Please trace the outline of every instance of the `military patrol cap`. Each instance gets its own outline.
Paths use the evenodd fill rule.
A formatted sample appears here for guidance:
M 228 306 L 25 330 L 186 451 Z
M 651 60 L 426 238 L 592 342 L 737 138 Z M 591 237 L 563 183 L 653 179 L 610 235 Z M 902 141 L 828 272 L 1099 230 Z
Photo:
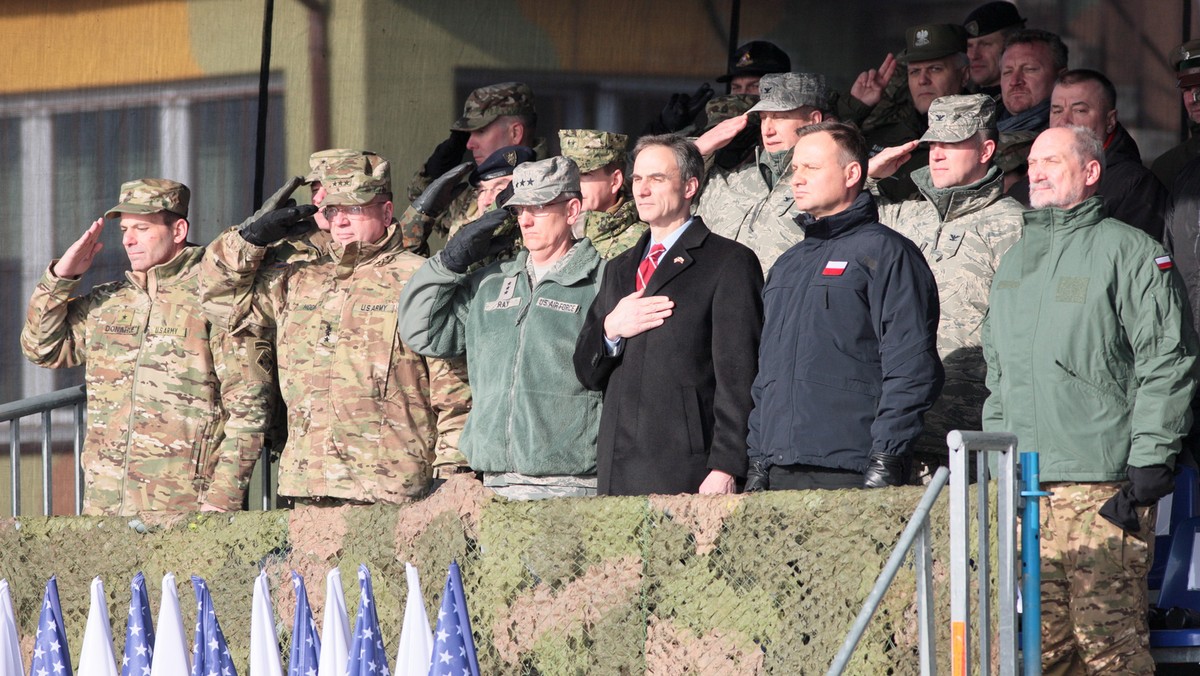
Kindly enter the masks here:
M 1185 88 L 1200 85 L 1200 40 L 1192 40 L 1181 45 L 1177 48 L 1172 56 L 1173 66 L 1177 72 L 1178 87 Z
M 627 162 L 628 135 L 596 130 L 578 129 L 559 130 L 561 154 L 575 162 L 581 174 L 597 170 L 614 163 L 623 165 Z
M 760 75 L 787 72 L 791 70 L 790 58 L 782 49 L 772 43 L 764 41 L 753 41 L 740 46 L 734 53 L 729 62 L 727 73 L 717 78 L 717 82 L 729 82 L 735 77 L 746 75 Z
M 368 156 L 375 156 L 374 152 L 354 149 L 337 148 L 319 151 L 310 155 L 309 160 L 310 172 L 304 179 L 305 183 L 321 182 L 322 178 L 324 167 L 330 163 Z
M 481 164 L 470 173 L 469 180 L 471 185 L 477 187 L 483 181 L 505 176 L 510 176 L 517 165 L 534 160 L 537 152 L 527 146 L 506 146 L 495 151 Z
M 929 128 L 920 139 L 921 142 L 945 142 L 954 143 L 966 140 L 982 130 L 996 128 L 996 106 L 993 98 L 983 94 L 955 95 L 939 97 L 931 103 L 928 112 Z
M 1020 15 L 1015 5 L 1003 0 L 997 0 L 982 5 L 973 10 L 967 17 L 963 25 L 969 36 L 973 38 L 987 35 L 1006 29 L 1025 28 L 1026 19 Z
M 118 204 L 107 211 L 104 218 L 114 218 L 122 213 L 143 215 L 165 211 L 186 219 L 190 201 L 190 189 L 181 183 L 167 179 L 151 178 L 144 178 L 122 183 Z
M 512 115 L 531 115 L 535 113 L 533 93 L 527 84 L 515 82 L 507 82 L 481 87 L 472 91 L 465 102 L 462 116 L 450 127 L 453 131 L 474 131 L 483 128 L 501 116 Z
M 758 100 L 758 96 L 751 94 L 731 94 L 713 97 L 706 105 L 705 110 L 706 121 L 704 131 L 708 131 L 723 121 L 747 113 Z
M 905 64 L 943 58 L 956 53 L 967 53 L 967 32 L 962 26 L 955 24 L 923 24 L 907 28 L 906 34 L 906 49 L 896 57 L 899 62 Z
M 580 193 L 580 173 L 576 163 L 567 157 L 557 156 L 549 159 L 521 164 L 514 170 L 512 186 L 515 194 L 504 204 L 506 208 L 518 206 L 539 206 L 551 203 L 567 192 Z
M 325 167 L 321 185 L 327 190 L 323 205 L 361 205 L 370 203 L 378 196 L 391 194 L 390 163 L 378 155 L 370 154 L 330 162 Z
M 824 77 L 818 74 L 790 72 L 764 75 L 759 83 L 759 101 L 751 108 L 749 112 L 773 112 L 790 111 L 806 106 L 824 110 L 829 110 L 828 95 Z

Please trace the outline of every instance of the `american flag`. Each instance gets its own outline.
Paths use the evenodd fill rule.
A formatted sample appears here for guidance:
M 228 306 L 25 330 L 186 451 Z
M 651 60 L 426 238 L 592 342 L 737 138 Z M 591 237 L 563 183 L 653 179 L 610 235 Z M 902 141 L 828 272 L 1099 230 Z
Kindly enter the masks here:
M 317 676 L 318 672 L 321 647 L 320 638 L 310 608 L 303 576 L 292 570 L 291 577 L 296 599 L 296 605 L 290 651 L 288 676 Z
M 432 661 L 429 676 L 476 676 L 480 674 L 460 572 L 456 561 L 452 561 L 443 594 L 441 606 L 439 610 Z
M 197 604 L 197 618 L 192 658 L 191 676 L 237 676 L 223 633 L 216 617 L 210 592 L 204 580 L 196 576 L 191 577 Z
M 143 572 L 137 572 L 131 583 L 131 599 L 128 611 L 124 653 L 122 661 L 122 676 L 149 676 L 151 672 L 151 664 L 153 656 L 154 632 Z
M 349 653 L 347 676 L 389 676 L 390 672 L 376 612 L 370 574 L 365 564 L 360 564 L 358 574 L 360 586 L 360 599 L 357 617 Z
M 36 634 L 33 657 L 30 668 L 30 676 L 72 676 L 72 668 L 59 599 L 56 577 L 52 576 L 46 586 Z

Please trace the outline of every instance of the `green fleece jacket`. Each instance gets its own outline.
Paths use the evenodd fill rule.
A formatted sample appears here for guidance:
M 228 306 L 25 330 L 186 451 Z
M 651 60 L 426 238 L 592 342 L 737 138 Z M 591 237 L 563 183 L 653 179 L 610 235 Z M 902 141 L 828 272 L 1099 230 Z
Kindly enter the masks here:
M 1173 465 L 1183 436 L 1190 426 L 1189 403 L 1195 387 L 1197 340 L 1189 317 L 1183 283 L 1161 245 L 1137 229 L 1105 216 L 1102 200 L 1094 197 L 1069 210 L 1051 208 L 1025 212 L 1021 239 L 1005 254 L 994 276 L 983 334 L 989 396 L 983 409 L 984 430 L 1016 433 L 1021 451 L 1039 451 L 1042 481 L 1096 482 L 1124 480 L 1128 466 Z
M 415 351 L 426 356 L 466 354 L 473 402 L 459 445 L 475 471 L 514 472 L 535 476 L 558 475 L 588 475 L 596 473 L 596 448 L 602 394 L 584 389 L 575 376 L 572 361 L 575 343 L 588 309 L 597 294 L 605 261 L 585 237 L 574 246 L 564 263 L 545 274 L 535 287 L 526 268 L 529 253 L 523 250 L 514 260 L 498 262 L 466 275 L 448 271 L 437 256 L 427 261 L 403 289 L 400 298 L 400 337 Z

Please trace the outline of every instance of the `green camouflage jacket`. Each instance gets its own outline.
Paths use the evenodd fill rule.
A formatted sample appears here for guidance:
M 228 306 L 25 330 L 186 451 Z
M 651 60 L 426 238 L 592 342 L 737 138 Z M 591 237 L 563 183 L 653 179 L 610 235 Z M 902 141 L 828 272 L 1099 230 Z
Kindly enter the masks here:
M 637 242 L 648 226 L 640 220 L 635 203 L 627 198 L 623 199 L 609 211 L 585 211 L 580 215 L 584 225 L 580 230 L 583 236 L 588 238 L 596 249 L 604 259 L 610 260 L 631 247 Z
M 400 502 L 425 493 L 435 464 L 462 464 L 457 441 L 471 403 L 462 361 L 427 360 L 403 345 L 398 334 L 397 295 L 425 259 L 401 249 L 402 236 L 397 223 L 393 221 L 380 243 L 335 245 L 322 258 L 265 271 L 265 287 L 256 293 L 255 315 L 238 330 L 256 333 L 274 330 L 281 388 L 289 414 L 288 440 L 279 465 L 279 494 L 300 497 L 328 497 L 366 502 Z
M 199 307 L 199 263 L 205 249 L 190 246 L 169 261 L 142 273 L 127 272 L 127 280 L 99 285 L 83 297 L 69 298 L 79 281 L 55 277 L 48 267 L 32 297 L 21 339 L 23 352 L 33 363 L 53 369 L 84 365 L 88 405 L 88 428 L 82 460 L 85 478 L 84 513 L 123 515 L 150 510 L 198 510 L 203 502 L 225 509 L 239 509 L 253 466 L 260 454 L 268 418 L 272 344 L 264 339 L 233 337 L 209 324 Z
M 798 213 L 794 207 L 794 200 L 790 184 L 792 151 L 787 151 L 772 159 L 760 146 L 756 152 L 756 161 L 731 170 L 715 169 L 709 174 L 696 211 L 713 232 L 746 245 L 757 254 L 765 274 L 770 269 L 776 259 L 805 236 L 794 220 Z
M 944 189 L 933 188 L 928 166 L 912 174 L 923 199 L 892 202 L 877 196 L 879 220 L 913 241 L 922 252 L 937 281 L 940 300 L 940 318 L 938 328 L 938 351 L 945 369 L 945 383 L 940 397 L 925 417 L 925 430 L 916 447 L 917 452 L 946 454 L 946 433 L 954 429 L 981 430 L 981 409 L 987 395 L 980 329 L 988 307 L 988 296 L 992 278 L 1004 253 L 1021 237 L 1023 207 L 1017 201 L 1003 196 L 1003 174 L 994 166 L 978 184 Z

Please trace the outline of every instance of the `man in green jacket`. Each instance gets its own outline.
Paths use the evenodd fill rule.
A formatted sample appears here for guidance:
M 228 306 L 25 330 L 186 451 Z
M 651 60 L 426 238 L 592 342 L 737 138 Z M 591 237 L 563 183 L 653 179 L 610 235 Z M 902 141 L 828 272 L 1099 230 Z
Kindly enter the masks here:
M 473 469 L 484 472 L 484 484 L 507 498 L 523 499 L 596 495 L 596 447 L 601 405 L 601 393 L 585 390 L 576 378 L 572 364 L 575 341 L 599 287 L 604 261 L 588 239 L 575 239 L 571 232 L 581 213 L 579 169 L 571 159 L 558 157 L 518 165 L 513 174 L 514 193 L 504 206 L 516 215 L 525 247 L 514 260 L 498 261 L 469 274 L 468 268 L 494 250 L 512 244 L 494 233 L 509 211 L 496 209 L 467 225 L 417 271 L 400 294 L 400 334 L 405 343 L 420 354 L 447 358 L 466 354 L 473 395 L 473 408 L 464 429 L 460 446 Z
M 1029 154 L 1030 200 L 1036 210 L 1025 213 L 1022 237 L 1004 257 L 994 277 L 983 333 L 989 395 L 984 407 L 984 430 L 1015 432 L 1022 450 L 1039 451 L 1041 478 L 1050 494 L 1040 513 L 1043 673 L 1154 673 L 1148 645 L 1146 576 L 1151 558 L 1157 500 L 1173 490 L 1173 467 L 1190 420 L 1189 403 L 1195 387 L 1197 340 L 1188 315 L 1183 284 L 1162 246 L 1140 231 L 1107 216 L 1097 193 L 1105 150 L 1092 131 L 1082 127 L 1062 127 L 1041 132 Z

